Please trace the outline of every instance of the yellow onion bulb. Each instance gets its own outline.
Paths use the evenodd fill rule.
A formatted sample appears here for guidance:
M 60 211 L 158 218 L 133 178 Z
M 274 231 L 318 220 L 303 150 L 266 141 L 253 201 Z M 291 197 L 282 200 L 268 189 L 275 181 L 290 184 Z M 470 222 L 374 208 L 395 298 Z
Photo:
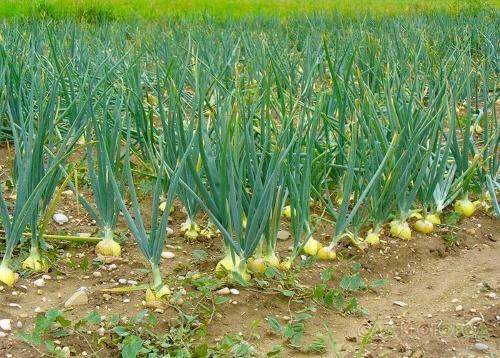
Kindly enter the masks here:
M 264 262 L 269 266 L 276 268 L 278 268 L 280 264 L 280 262 L 278 258 L 274 252 L 272 254 L 264 256 Z
M 455 206 L 455 212 L 467 217 L 471 217 L 474 213 L 476 209 L 476 205 L 467 198 L 456 201 Z
M 48 260 L 38 255 L 29 254 L 31 255 L 22 262 L 22 268 L 36 272 L 48 272 L 49 268 Z
M 228 254 L 221 260 L 217 263 L 216 268 L 216 273 L 220 274 L 224 274 L 228 272 L 234 271 L 235 267 L 235 266 L 239 265 L 240 260 L 238 256 L 235 256 L 235 261 L 234 263 L 230 254 Z
M 188 230 L 184 233 L 184 236 L 189 239 L 193 240 L 197 238 L 198 238 L 199 234 L 195 227 L 194 226 Z
M 258 258 L 250 259 L 248 263 L 248 269 L 252 272 L 260 274 L 266 273 L 265 272 L 267 268 L 264 259 L 261 257 Z
M 303 250 L 305 253 L 311 256 L 315 256 L 322 247 L 322 244 L 318 241 L 311 237 L 311 239 L 310 237 L 305 245 L 304 244 Z
M 375 246 L 380 244 L 380 235 L 372 231 L 370 231 L 367 235 L 364 241 L 369 245 L 371 246 Z
M 163 286 L 159 291 L 155 292 L 153 289 L 149 288 L 146 290 L 145 299 L 146 307 L 155 308 L 159 308 L 163 306 L 166 301 L 164 296 L 170 295 L 170 291 L 167 286 Z
M 96 244 L 95 250 L 96 254 L 103 256 L 114 257 L 119 257 L 121 254 L 121 247 L 117 242 L 110 238 L 105 238 L 100 241 Z
M 434 230 L 434 226 L 433 223 L 427 220 L 425 220 L 421 219 L 416 221 L 414 226 L 415 230 L 419 232 L 424 234 L 428 234 L 432 232 Z
M 292 264 L 292 260 L 289 258 L 288 258 L 280 263 L 278 268 L 282 271 L 290 271 L 291 269 Z
M 292 206 L 288 205 L 284 207 L 283 212 L 283 216 L 289 219 L 291 218 L 291 207 Z
M 393 236 L 399 238 L 406 240 L 410 240 L 412 237 L 411 230 L 407 222 L 396 221 L 391 223 L 391 227 L 390 231 Z
M 215 232 L 209 227 L 202 229 L 200 232 L 201 235 L 207 238 L 211 238 L 215 236 Z
M 317 257 L 321 260 L 332 260 L 336 259 L 336 253 L 334 249 L 329 247 L 322 247 L 318 250 L 317 255 Z
M 7 286 L 12 287 L 18 279 L 18 274 L 13 271 L 7 264 L 2 263 L 2 265 L 0 265 L 0 281 L 7 285 Z
M 249 281 L 251 278 L 250 274 L 247 272 L 246 265 L 243 265 L 246 267 L 242 267 L 241 260 L 236 254 L 234 264 L 230 254 L 227 254 L 224 258 L 217 263 L 216 268 L 216 274 L 220 276 L 225 274 L 234 272 L 238 272 L 245 281 Z
M 436 214 L 430 214 L 425 217 L 425 221 L 426 220 L 430 222 L 435 225 L 437 225 L 441 224 L 441 222 L 439 214 L 435 213 Z
M 167 205 L 166 201 L 162 201 L 164 202 L 161 202 L 159 206 L 159 210 L 162 212 L 164 212 L 166 208 L 166 203 Z M 170 209 L 170 213 L 173 213 L 174 211 L 174 207 L 173 205 Z

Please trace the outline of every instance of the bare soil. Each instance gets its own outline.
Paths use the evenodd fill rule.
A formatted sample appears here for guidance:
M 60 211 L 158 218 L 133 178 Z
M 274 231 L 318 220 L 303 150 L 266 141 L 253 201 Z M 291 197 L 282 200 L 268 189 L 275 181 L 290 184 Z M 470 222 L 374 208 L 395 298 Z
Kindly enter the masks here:
M 305 324 L 305 341 L 311 341 L 319 333 L 331 335 L 337 344 L 320 357 L 355 356 L 358 350 L 363 357 L 450 357 L 497 356 L 500 352 L 500 312 L 497 304 L 500 291 L 500 227 L 498 219 L 479 212 L 474 218 L 461 220 L 458 227 L 441 227 L 429 236 L 414 233 L 414 240 L 402 241 L 385 236 L 381 245 L 362 251 L 346 243 L 340 251 L 338 260 L 332 263 L 320 262 L 299 272 L 295 280 L 306 291 L 320 282 L 320 275 L 331 264 L 335 272 L 328 286 L 337 287 L 342 277 L 351 273 L 354 262 L 361 263 L 361 276 L 368 283 L 378 279 L 387 281 L 382 288 L 353 293 L 367 314 L 349 315 L 316 303 L 317 310 Z M 105 264 L 95 261 L 93 245 L 49 241 L 52 261 L 51 278 L 42 289 L 35 287 L 33 281 L 41 276 L 24 274 L 14 288 L 1 287 L 0 319 L 9 318 L 13 320 L 13 331 L 0 338 L 0 357 L 26 357 L 41 356 L 39 352 L 16 335 L 20 329 L 31 329 L 37 316 L 52 308 L 64 309 L 65 300 L 82 286 L 89 288 L 89 304 L 65 310 L 66 316 L 77 320 L 93 310 L 108 317 L 114 314 L 130 317 L 143 310 L 144 291 L 108 295 L 103 289 L 117 287 L 119 278 L 144 283 L 149 282 L 144 260 L 132 238 L 127 236 L 124 223 L 119 226 L 125 239 L 121 259 Z M 306 298 L 302 302 L 283 296 L 278 290 L 237 287 L 240 292 L 231 302 L 209 308 L 212 312 L 204 318 L 209 325 L 205 339 L 210 343 L 218 342 L 226 333 L 242 333 L 243 337 L 261 353 L 269 352 L 275 344 L 283 344 L 283 338 L 272 331 L 264 319 L 270 315 L 283 324 L 298 311 L 312 303 Z M 222 255 L 219 238 L 188 241 L 180 234 L 179 227 L 186 217 L 178 206 L 172 220 L 173 235 L 167 238 L 167 250 L 175 253 L 175 258 L 162 261 L 163 273 L 174 291 L 182 287 L 192 293 L 196 289 L 180 280 L 189 272 L 212 273 Z M 62 226 L 50 225 L 49 232 L 71 234 L 84 233 L 97 234 L 97 228 L 82 208 L 78 208 L 73 197 L 65 197 L 57 208 L 71 218 L 70 224 Z M 78 357 L 87 352 L 87 356 L 104 357 L 120 356 L 113 346 L 98 346 L 81 336 L 60 338 L 60 346 L 71 346 Z M 190 312 L 199 312 L 199 302 L 187 301 L 178 307 L 167 305 L 157 315 L 159 332 L 168 330 L 177 314 L 177 308 Z M 316 236 L 326 244 L 332 227 L 322 226 Z M 287 348 L 282 357 L 300 357 L 308 354 Z M 193 251 L 203 249 L 209 256 L 203 260 L 193 259 Z M 280 243 L 280 257 L 286 257 L 289 240 Z M 479 352 L 474 345 L 479 342 L 488 345 L 488 351 Z M 442 238 L 454 234 L 459 239 L 451 245 Z M 466 325 L 473 317 L 480 317 L 477 323 Z M 101 277 L 95 277 L 93 272 L 100 272 Z M 143 210 L 149 209 L 145 199 Z M 17 328 L 18 321 L 23 328 Z

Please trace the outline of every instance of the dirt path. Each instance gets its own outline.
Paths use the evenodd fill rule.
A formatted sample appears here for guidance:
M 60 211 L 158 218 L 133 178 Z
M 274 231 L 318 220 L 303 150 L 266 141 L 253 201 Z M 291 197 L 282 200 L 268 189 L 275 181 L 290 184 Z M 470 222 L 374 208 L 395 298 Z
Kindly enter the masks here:
M 499 328 L 499 311 L 495 291 L 485 289 L 488 285 L 497 289 L 500 285 L 500 248 L 498 244 L 481 244 L 471 249 L 462 249 L 459 255 L 409 264 L 407 277 L 393 279 L 386 290 L 377 297 L 361 297 L 361 303 L 370 313 L 368 318 L 379 330 L 368 349 L 375 355 L 400 355 L 410 357 L 426 356 L 443 357 L 478 355 L 479 351 L 473 346 L 477 342 L 488 345 L 489 349 L 487 353 L 498 354 L 500 333 Z M 395 305 L 394 301 L 400 301 L 408 305 L 404 307 Z M 471 320 L 479 322 L 467 325 Z M 352 336 L 358 332 L 350 332 Z
M 305 324 L 304 342 L 310 342 L 317 334 L 330 335 L 336 342 L 335 347 L 329 346 L 325 357 L 354 357 L 358 351 L 362 357 L 495 357 L 499 355 L 500 343 L 500 314 L 497 297 L 500 293 L 500 240 L 498 220 L 478 214 L 479 217 L 463 221 L 456 235 L 457 240 L 452 246 L 442 238 L 450 233 L 443 228 L 431 236 L 414 235 L 416 239 L 406 242 L 386 237 L 382 246 L 363 252 L 347 245 L 340 252 L 341 258 L 330 264 L 319 262 L 298 274 L 297 284 L 313 288 L 326 268 L 331 265 L 334 271 L 329 287 L 338 287 L 342 277 L 351 273 L 354 261 L 361 264 L 361 277 L 368 283 L 381 278 L 385 280 L 385 285 L 375 291 L 364 291 L 353 294 L 366 311 L 367 315 L 345 315 L 317 304 L 317 310 Z M 105 297 L 100 290 L 117 284 L 117 279 L 124 278 L 144 282 L 148 280 L 137 246 L 130 242 L 124 247 L 123 258 L 114 265 L 96 266 L 92 261 L 94 255 L 92 246 L 67 246 L 61 253 L 61 261 L 51 273 L 52 278 L 41 291 L 32 285 L 35 277 L 22 279 L 14 289 L 4 287 L 1 293 L 0 318 L 9 318 L 16 322 L 22 322 L 24 329 L 29 328 L 38 314 L 54 307 L 63 308 L 64 300 L 81 286 L 90 288 L 89 304 L 64 312 L 71 318 L 81 318 L 93 309 L 104 315 L 118 314 L 129 317 L 142 310 L 143 291 Z M 269 352 L 276 344 L 284 344 L 282 337 L 272 332 L 265 319 L 271 315 L 285 325 L 286 319 L 312 303 L 309 299 L 297 303 L 271 290 L 244 289 L 240 287 L 240 295 L 233 298 L 236 304 L 227 303 L 216 307 L 207 329 L 206 339 L 211 343 L 219 341 L 227 334 L 241 332 L 243 337 L 260 352 Z M 174 280 L 188 271 L 211 272 L 220 255 L 220 249 L 213 241 L 188 243 L 183 237 L 174 236 L 168 241 L 177 256 L 163 265 L 164 275 Z M 14 334 L 0 337 L 0 357 L 32 357 L 36 352 Z M 159 332 L 165 332 L 176 313 L 174 309 L 167 309 L 159 315 Z M 71 345 L 76 355 L 90 348 L 86 343 L 71 338 L 60 345 Z M 200 262 L 191 259 L 194 249 L 203 249 L 211 253 L 207 260 Z M 286 348 L 282 357 L 308 356 L 298 351 Z M 100 351 L 95 357 L 116 356 L 116 349 Z M 286 256 L 288 243 L 281 242 L 281 256 Z M 486 351 L 478 351 L 477 343 L 488 346 Z M 188 312 L 193 307 L 189 303 L 181 307 Z M 182 218 L 175 218 L 175 231 Z M 94 277 L 94 271 L 99 271 L 103 276 Z M 184 285 L 191 293 L 194 288 Z M 82 268 L 84 260 L 88 267 Z M 400 307 L 394 301 L 401 301 Z

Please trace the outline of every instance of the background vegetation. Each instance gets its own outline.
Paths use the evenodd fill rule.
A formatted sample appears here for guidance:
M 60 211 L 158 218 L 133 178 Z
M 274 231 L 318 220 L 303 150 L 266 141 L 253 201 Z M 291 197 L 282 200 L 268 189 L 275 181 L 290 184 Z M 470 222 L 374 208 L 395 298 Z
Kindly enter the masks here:
M 104 20 L 129 20 L 138 18 L 149 20 L 158 20 L 164 18 L 212 16 L 219 19 L 236 18 L 251 16 L 272 16 L 287 17 L 297 15 L 312 15 L 317 13 L 326 14 L 331 13 L 355 15 L 368 12 L 375 15 L 386 15 L 442 12 L 457 14 L 469 13 L 474 14 L 486 8 L 497 10 L 500 6 L 500 0 L 321 0 L 313 1 L 291 0 L 221 0 L 217 1 L 205 0 L 109 0 L 105 1 L 89 0 L 34 0 L 30 1 L 4 0 L 0 2 L 0 17 L 12 19 L 35 16 L 58 18 L 70 17 L 93 21 Z

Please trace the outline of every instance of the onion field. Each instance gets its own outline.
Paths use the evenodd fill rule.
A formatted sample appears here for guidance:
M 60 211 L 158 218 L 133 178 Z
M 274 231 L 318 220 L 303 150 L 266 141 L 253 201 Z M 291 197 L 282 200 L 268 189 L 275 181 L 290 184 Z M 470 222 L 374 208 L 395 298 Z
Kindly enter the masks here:
M 494 356 L 500 352 L 498 336 L 500 325 L 497 296 L 500 292 L 499 254 L 500 176 L 499 19 L 496 5 L 466 2 L 450 11 L 428 7 L 412 14 L 412 10 L 350 14 L 330 8 L 324 15 L 315 7 L 302 14 L 279 11 L 276 16 L 244 15 L 235 10 L 220 18 L 178 15 L 161 19 L 161 10 L 148 16 L 77 16 L 71 9 L 57 13 L 57 3 L 24 8 L 18 3 L 0 25 L 0 350 L 5 357 L 53 356 L 58 357 L 403 357 Z

